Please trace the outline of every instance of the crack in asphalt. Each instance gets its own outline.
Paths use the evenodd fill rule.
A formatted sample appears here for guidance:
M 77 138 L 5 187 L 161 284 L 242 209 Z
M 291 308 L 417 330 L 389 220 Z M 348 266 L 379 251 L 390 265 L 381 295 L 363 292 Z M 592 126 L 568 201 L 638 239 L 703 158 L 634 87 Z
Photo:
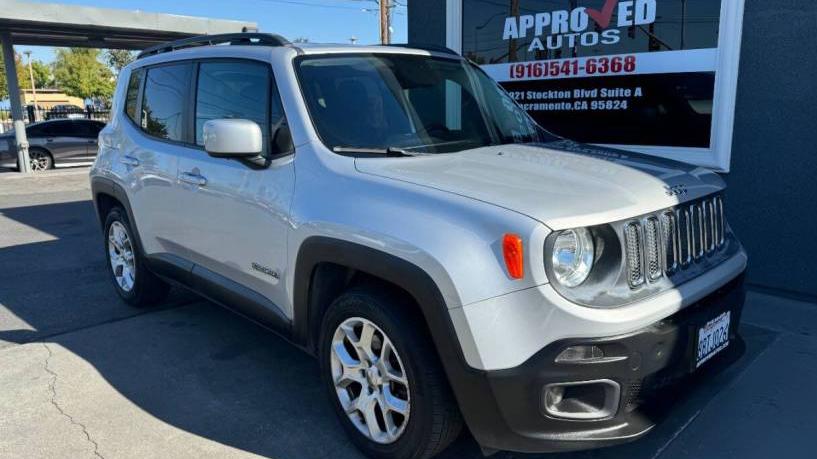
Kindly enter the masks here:
M 49 360 L 53 357 L 53 353 L 46 343 L 41 343 L 48 353 L 44 363 L 44 370 L 51 375 L 51 380 L 49 383 L 49 390 L 51 394 L 50 402 L 62 416 L 69 420 L 71 424 L 79 427 L 87 440 L 93 447 L 93 452 L 95 456 L 101 459 L 105 459 L 99 452 L 99 444 L 92 438 L 84 424 L 78 421 L 61 407 L 57 401 L 56 383 L 58 376 L 49 366 Z
M 669 447 L 686 429 L 698 416 L 702 413 L 703 409 L 699 409 L 678 429 L 677 429 L 665 443 L 659 447 L 657 451 L 652 455 L 651 459 L 658 459 Z

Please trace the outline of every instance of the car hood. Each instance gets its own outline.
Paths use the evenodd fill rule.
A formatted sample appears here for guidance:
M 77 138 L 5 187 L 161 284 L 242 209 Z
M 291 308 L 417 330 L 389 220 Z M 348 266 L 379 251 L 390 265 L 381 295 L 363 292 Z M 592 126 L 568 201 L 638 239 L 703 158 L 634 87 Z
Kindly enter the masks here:
M 722 190 L 726 186 L 721 178 L 711 170 L 682 163 L 624 151 L 585 145 L 565 140 L 541 144 L 505 145 L 486 147 L 454 153 L 403 158 L 358 158 L 354 164 L 359 172 L 425 186 L 494 204 L 535 218 L 555 230 L 617 221 L 655 211 Z

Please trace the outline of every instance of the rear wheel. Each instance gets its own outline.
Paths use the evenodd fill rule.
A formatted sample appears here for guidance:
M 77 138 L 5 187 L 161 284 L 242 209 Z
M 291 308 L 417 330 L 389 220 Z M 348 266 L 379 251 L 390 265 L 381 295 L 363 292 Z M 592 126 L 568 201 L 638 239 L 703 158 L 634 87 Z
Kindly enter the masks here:
M 157 304 L 165 298 L 169 290 L 169 286 L 163 281 L 150 272 L 145 265 L 143 257 L 137 246 L 131 226 L 124 210 L 119 207 L 114 207 L 108 213 L 105 225 L 105 252 L 112 281 L 119 296 L 128 303 L 134 306 L 141 307 Z
M 52 157 L 49 152 L 39 149 L 31 149 L 29 152 L 30 165 L 33 172 L 40 172 L 54 168 L 54 162 Z
M 412 304 L 404 300 L 397 292 L 376 289 L 354 289 L 342 295 L 331 305 L 324 319 L 321 335 L 320 358 L 324 382 L 341 423 L 356 445 L 370 457 L 408 459 L 431 457 L 440 452 L 458 436 L 462 426 L 462 420 L 424 323 L 416 317 Z

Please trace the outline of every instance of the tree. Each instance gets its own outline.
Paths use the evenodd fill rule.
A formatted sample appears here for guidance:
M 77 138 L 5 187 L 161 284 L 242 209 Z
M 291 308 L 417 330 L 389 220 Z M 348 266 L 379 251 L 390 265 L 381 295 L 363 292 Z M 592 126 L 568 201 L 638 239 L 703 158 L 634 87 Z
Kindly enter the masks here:
M 134 61 L 135 55 L 132 51 L 120 49 L 110 49 L 105 51 L 104 57 L 108 65 L 113 69 L 115 74 L 118 75 L 125 66 Z
M 31 64 L 31 70 L 33 74 L 36 88 L 39 89 L 50 87 L 53 80 L 51 69 L 48 65 L 38 60 L 34 60 Z M 21 89 L 31 89 L 31 76 L 29 72 L 28 62 L 18 61 L 18 72 L 19 84 Z
M 2 49 L 0 49 L 0 99 L 4 99 L 8 97 L 8 90 L 7 81 L 4 63 L 4 59 Z M 23 67 L 21 63 L 21 58 L 19 54 L 15 53 L 15 64 L 18 83 L 21 88 L 29 87 L 30 83 L 23 87 L 27 78 L 27 73 L 24 73 Z
M 66 94 L 84 99 L 91 98 L 102 98 L 107 99 L 111 97 L 115 86 L 114 77 L 110 69 L 99 60 L 101 53 L 100 49 L 80 48 L 61 48 L 56 50 L 56 57 L 54 65 L 54 77 L 56 86 L 63 90 Z
M 0 99 L 5 99 L 8 95 L 8 91 L 6 73 L 5 65 L 4 56 L 2 49 L 0 49 Z
M 39 60 L 34 60 L 31 64 L 31 70 L 32 68 L 35 84 L 37 89 L 50 87 L 53 80 L 52 72 L 50 66 Z M 27 80 L 30 86 L 30 76 Z

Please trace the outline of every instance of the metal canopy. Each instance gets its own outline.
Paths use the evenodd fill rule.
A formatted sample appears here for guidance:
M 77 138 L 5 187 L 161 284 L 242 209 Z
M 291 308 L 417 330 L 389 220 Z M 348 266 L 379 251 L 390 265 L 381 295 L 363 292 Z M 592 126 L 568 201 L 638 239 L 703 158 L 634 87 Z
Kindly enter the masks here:
M 191 36 L 240 32 L 257 30 L 257 23 L 239 21 L 146 12 L 138 10 L 125 10 L 45 3 L 33 3 L 14 0 L 0 0 L 0 33 L 10 33 L 12 42 L 21 45 L 84 47 L 124 49 L 143 49 L 161 43 Z
M 200 35 L 210 35 L 257 31 L 257 23 L 167 14 L 153 13 L 136 10 L 126 10 L 46 3 L 35 3 L 12 0 L 0 0 L 0 31 L 11 109 L 15 127 L 16 144 L 21 172 L 29 172 L 28 144 L 23 123 L 23 109 L 19 96 L 19 86 L 14 69 L 14 44 L 23 45 L 73 47 L 84 47 L 137 50 L 152 47 L 158 44 Z

